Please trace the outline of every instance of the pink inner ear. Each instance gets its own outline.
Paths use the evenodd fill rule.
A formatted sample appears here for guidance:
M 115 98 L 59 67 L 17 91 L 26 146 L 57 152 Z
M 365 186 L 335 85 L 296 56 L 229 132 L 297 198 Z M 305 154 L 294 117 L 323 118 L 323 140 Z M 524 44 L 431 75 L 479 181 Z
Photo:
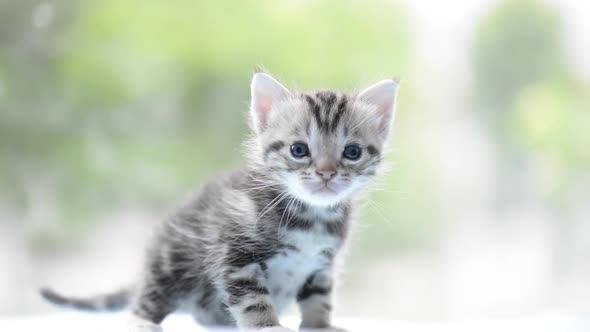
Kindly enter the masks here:
M 380 120 L 379 127 L 386 135 L 389 130 L 394 114 L 395 100 L 397 88 L 399 82 L 394 80 L 383 80 L 371 86 L 360 93 L 357 97 L 368 103 L 376 106 L 378 114 L 380 115 Z
M 269 98 L 261 98 L 261 100 L 259 100 L 258 111 L 260 119 L 260 121 L 263 126 L 266 125 L 267 117 L 267 116 L 269 112 L 272 107 L 272 100 Z
M 387 116 L 390 115 L 393 111 L 392 106 L 393 106 L 391 102 L 385 102 L 383 103 L 378 105 L 378 109 L 377 107 L 379 113 L 385 115 L 383 116 Z
M 256 73 L 253 78 L 251 83 L 252 103 L 252 107 L 251 111 L 253 115 L 255 130 L 260 132 L 265 128 L 268 119 L 268 115 L 273 107 L 273 103 L 287 98 L 291 95 L 289 91 L 277 81 L 269 75 L 264 73 Z
M 391 121 L 393 116 L 392 107 L 392 105 L 391 105 L 387 107 L 381 107 L 380 106 L 379 111 L 381 115 L 381 120 L 379 124 L 379 129 L 386 132 L 388 131 L 391 125 Z
M 260 112 L 265 114 L 269 112 L 272 106 L 272 102 L 270 98 L 263 98 L 260 102 Z

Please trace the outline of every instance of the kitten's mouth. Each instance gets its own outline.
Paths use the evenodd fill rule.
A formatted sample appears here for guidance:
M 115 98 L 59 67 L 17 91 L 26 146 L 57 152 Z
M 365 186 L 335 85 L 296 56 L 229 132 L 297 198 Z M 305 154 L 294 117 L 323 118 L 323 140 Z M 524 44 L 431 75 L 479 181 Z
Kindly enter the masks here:
M 346 198 L 346 194 L 350 187 L 350 183 L 338 181 L 330 181 L 326 183 L 325 181 L 304 181 L 299 182 L 295 193 L 305 201 L 313 205 L 320 205 L 325 206 L 332 205 Z
M 327 185 L 329 184 L 324 184 L 321 188 L 311 192 L 315 194 L 318 193 L 327 193 L 336 194 L 338 193 Z
M 308 187 L 309 191 L 313 194 L 323 194 L 334 195 L 338 194 L 338 191 L 333 183 L 325 182 L 320 182 L 322 183 L 313 184 Z

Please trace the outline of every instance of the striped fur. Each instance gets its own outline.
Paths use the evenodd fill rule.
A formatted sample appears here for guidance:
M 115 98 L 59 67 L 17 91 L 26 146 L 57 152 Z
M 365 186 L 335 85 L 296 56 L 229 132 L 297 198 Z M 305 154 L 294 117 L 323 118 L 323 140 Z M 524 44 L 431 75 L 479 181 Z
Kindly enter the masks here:
M 124 291 L 93 299 L 70 299 L 49 290 L 42 290 L 43 297 L 54 303 L 86 310 L 119 309 L 129 304 L 135 318 L 131 331 L 160 331 L 159 323 L 173 311 L 189 310 L 202 325 L 238 326 L 242 329 L 269 329 L 287 331 L 279 325 L 278 315 L 292 301 L 297 301 L 301 309 L 303 328 L 324 328 L 330 326 L 331 300 L 335 260 L 346 240 L 350 227 L 353 195 L 367 184 L 378 170 L 387 135 L 383 128 L 383 121 L 390 121 L 389 114 L 381 114 L 382 105 L 373 103 L 374 90 L 354 96 L 332 91 L 293 94 L 265 73 L 256 73 L 253 81 L 252 124 L 255 135 L 246 144 L 249 163 L 242 169 L 214 179 L 194 194 L 163 223 L 148 252 L 144 273 L 133 291 Z M 342 151 L 347 144 L 357 144 L 362 150 L 359 160 L 346 160 Z M 294 158 L 289 149 L 294 142 L 306 143 L 310 152 L 304 158 Z M 332 178 L 317 177 L 322 167 L 329 167 Z M 321 187 L 316 192 L 311 188 L 319 183 Z

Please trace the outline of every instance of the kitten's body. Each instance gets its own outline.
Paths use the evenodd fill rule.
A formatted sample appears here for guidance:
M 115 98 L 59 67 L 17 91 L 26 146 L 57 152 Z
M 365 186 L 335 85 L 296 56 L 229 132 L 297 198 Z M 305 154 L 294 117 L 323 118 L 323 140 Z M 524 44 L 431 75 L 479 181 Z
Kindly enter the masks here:
M 306 280 L 314 272 L 330 268 L 335 254 L 342 246 L 348 225 L 348 205 L 316 208 L 287 196 L 281 197 L 281 192 L 266 188 L 258 189 L 260 176 L 245 170 L 232 173 L 209 184 L 175 214 L 163 227 L 149 257 L 148 270 L 161 269 L 174 279 L 159 284 L 149 277 L 143 283 L 160 291 L 161 287 L 180 288 L 175 306 L 193 311 L 198 321 L 205 325 L 235 324 L 223 303 L 223 296 L 215 289 L 215 285 L 229 277 L 233 280 L 250 279 L 262 276 L 270 301 L 278 313 L 297 296 Z M 154 316 L 167 314 L 159 300 L 152 302 L 160 313 Z M 139 307 L 138 316 L 150 315 L 150 308 Z M 241 310 L 259 302 L 255 300 L 242 303 Z M 175 291 L 171 289 L 166 297 L 167 302 Z M 261 290 L 256 291 L 254 286 L 250 291 L 256 293 L 266 293 Z M 230 289 L 228 298 L 232 303 L 232 293 Z
M 131 331 L 158 331 L 160 322 L 173 311 L 188 309 L 202 325 L 238 326 L 243 329 L 280 329 L 277 316 L 294 298 L 298 302 L 302 315 L 302 327 L 325 328 L 330 327 L 331 296 L 334 259 L 344 244 L 349 229 L 351 208 L 351 195 L 364 185 L 376 172 L 393 113 L 396 82 L 384 81 L 355 97 L 333 92 L 322 92 L 294 95 L 266 74 L 255 74 L 252 86 L 252 114 L 255 136 L 248 146 L 250 163 L 243 169 L 211 181 L 175 212 L 161 228 L 150 250 L 142 279 L 133 290 L 94 299 L 68 299 L 49 291 L 44 292 L 45 297 L 54 302 L 84 309 L 110 309 L 130 304 L 136 320 Z M 304 148 L 295 145 L 302 141 L 306 142 Z M 385 102 L 379 99 L 382 93 L 386 95 Z M 348 145 L 358 145 L 360 151 Z M 386 112 L 379 113 L 381 106 Z

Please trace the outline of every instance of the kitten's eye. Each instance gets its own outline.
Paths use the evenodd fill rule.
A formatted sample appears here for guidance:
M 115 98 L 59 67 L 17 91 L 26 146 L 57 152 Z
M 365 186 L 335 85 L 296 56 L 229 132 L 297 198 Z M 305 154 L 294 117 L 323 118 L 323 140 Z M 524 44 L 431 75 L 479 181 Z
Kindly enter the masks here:
M 299 143 L 294 143 L 290 148 L 291 154 L 296 158 L 302 158 L 309 155 L 309 149 L 306 143 L 297 142 Z
M 355 144 L 351 144 L 346 146 L 343 152 L 343 157 L 348 159 L 351 160 L 358 160 L 361 156 L 362 151 L 360 147 Z

